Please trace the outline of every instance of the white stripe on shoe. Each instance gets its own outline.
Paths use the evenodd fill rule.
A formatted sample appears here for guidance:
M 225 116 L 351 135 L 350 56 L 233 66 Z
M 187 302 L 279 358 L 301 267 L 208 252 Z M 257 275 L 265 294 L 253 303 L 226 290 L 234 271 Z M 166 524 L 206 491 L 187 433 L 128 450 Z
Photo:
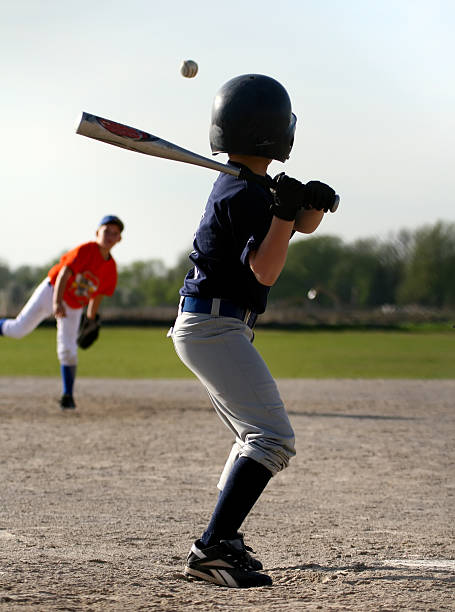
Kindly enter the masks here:
M 211 570 L 214 574 L 215 572 L 219 574 L 220 574 L 220 579 L 224 579 L 224 583 L 228 586 L 233 587 L 237 587 L 239 586 L 235 579 L 225 570 Z

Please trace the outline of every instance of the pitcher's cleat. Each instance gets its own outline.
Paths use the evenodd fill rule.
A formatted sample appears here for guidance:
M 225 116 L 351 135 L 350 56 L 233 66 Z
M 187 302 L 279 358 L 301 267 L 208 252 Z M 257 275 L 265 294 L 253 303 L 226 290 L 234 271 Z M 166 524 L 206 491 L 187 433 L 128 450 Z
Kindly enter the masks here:
M 60 400 L 60 406 L 63 410 L 70 409 L 75 409 L 76 407 L 73 397 L 69 394 L 63 394 Z
M 226 587 L 245 588 L 272 586 L 272 579 L 267 575 L 253 570 L 251 564 L 251 557 L 248 553 L 241 537 L 231 540 L 222 540 L 219 544 L 206 548 L 202 548 L 202 544 L 199 539 L 192 545 L 183 573 L 188 577 L 205 581 Z

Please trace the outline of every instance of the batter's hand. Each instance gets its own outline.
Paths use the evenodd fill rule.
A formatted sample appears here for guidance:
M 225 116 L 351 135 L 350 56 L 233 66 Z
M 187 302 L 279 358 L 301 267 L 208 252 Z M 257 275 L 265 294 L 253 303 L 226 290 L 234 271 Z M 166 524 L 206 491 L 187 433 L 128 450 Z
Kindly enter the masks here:
M 306 208 L 327 212 L 332 209 L 335 201 L 336 193 L 330 186 L 319 181 L 309 181 L 304 187 L 304 192 L 303 207 Z
M 283 173 L 279 173 L 273 180 L 271 186 L 271 190 L 274 197 L 274 202 L 271 208 L 273 215 L 285 221 L 294 221 L 298 210 L 303 206 L 304 201 L 305 185 L 296 179 L 290 177 Z

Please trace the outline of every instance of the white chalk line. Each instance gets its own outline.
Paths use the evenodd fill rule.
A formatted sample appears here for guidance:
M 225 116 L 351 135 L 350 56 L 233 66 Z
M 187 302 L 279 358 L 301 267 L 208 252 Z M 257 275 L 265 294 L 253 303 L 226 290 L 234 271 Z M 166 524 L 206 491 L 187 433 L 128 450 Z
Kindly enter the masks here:
M 445 559 L 389 559 L 381 562 L 384 565 L 402 566 L 405 567 L 427 569 L 442 569 L 455 571 L 455 560 Z

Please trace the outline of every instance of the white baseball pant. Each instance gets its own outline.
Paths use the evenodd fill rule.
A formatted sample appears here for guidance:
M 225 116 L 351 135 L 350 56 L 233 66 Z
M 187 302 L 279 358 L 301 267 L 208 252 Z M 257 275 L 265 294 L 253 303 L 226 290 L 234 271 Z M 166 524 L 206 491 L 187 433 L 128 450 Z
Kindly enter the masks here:
M 3 336 L 19 339 L 31 333 L 43 320 L 53 315 L 53 294 L 54 288 L 47 277 L 41 282 L 16 318 L 4 320 L 2 330 Z M 57 355 L 61 365 L 72 366 L 77 366 L 77 336 L 83 308 L 74 309 L 69 307 L 65 302 L 66 317 L 57 318 Z

